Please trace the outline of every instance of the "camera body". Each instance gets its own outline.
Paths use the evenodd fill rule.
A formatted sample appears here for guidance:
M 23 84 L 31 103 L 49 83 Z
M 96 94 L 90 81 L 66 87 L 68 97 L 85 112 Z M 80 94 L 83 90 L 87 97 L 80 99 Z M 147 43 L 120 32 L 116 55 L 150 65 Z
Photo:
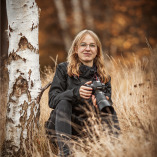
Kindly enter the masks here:
M 113 114 L 114 110 L 114 108 L 112 106 L 112 102 L 107 100 L 107 99 L 104 92 L 102 91 L 105 91 L 107 87 L 106 86 L 105 84 L 100 82 L 101 81 L 93 81 L 92 84 L 88 85 L 89 84 L 85 84 L 85 86 L 90 87 L 94 90 L 93 91 L 92 94 L 95 95 L 96 99 L 96 104 L 97 104 L 100 111 L 105 113 L 109 113 Z

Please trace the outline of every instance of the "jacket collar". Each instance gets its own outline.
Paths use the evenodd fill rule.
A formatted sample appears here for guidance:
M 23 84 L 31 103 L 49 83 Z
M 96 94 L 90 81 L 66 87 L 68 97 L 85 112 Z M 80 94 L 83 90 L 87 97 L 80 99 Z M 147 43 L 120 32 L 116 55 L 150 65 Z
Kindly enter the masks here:
M 95 64 L 91 67 L 85 65 L 81 63 L 79 70 L 80 70 L 80 76 L 87 78 L 91 78 L 92 77 L 96 74 L 97 74 L 97 68 Z

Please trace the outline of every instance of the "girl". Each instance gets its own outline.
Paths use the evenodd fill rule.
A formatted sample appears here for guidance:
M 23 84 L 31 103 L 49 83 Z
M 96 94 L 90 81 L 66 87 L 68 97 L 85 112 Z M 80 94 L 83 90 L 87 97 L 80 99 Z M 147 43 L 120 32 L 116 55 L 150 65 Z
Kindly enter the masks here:
M 83 127 L 83 121 L 87 119 L 88 115 L 86 114 L 85 110 L 82 110 L 82 106 L 86 107 L 85 100 L 89 104 L 95 109 L 97 108 L 96 99 L 92 92 L 92 88 L 85 86 L 85 83 L 89 85 L 94 81 L 98 79 L 103 83 L 105 83 L 107 87 L 104 92 L 106 99 L 112 102 L 111 97 L 111 79 L 107 76 L 106 72 L 101 43 L 97 35 L 93 31 L 89 30 L 84 30 L 79 32 L 75 38 L 68 53 L 67 62 L 61 63 L 57 66 L 54 78 L 49 91 L 49 107 L 54 109 L 51 114 L 47 128 L 50 130 L 56 134 L 59 148 L 61 156 L 65 156 L 69 154 L 69 149 L 67 145 L 62 141 L 64 140 L 72 135 L 76 135 L 80 133 Z M 118 130 L 119 128 L 117 117 L 114 110 L 113 117 L 114 125 Z M 72 123 L 77 125 L 77 127 L 73 127 Z

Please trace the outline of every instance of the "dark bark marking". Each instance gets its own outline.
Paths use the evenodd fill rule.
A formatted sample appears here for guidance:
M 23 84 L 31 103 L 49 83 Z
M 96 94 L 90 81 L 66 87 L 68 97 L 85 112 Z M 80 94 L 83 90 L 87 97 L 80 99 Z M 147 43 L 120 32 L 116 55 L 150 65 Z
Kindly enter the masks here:
M 29 104 L 31 107 L 30 115 L 28 120 L 27 121 L 27 126 L 26 127 L 28 131 L 29 129 L 29 127 L 31 126 L 29 126 L 31 123 L 33 119 L 34 115 L 34 111 L 32 110 L 34 110 L 35 102 L 34 101 L 30 104 Z
M 19 49 L 24 50 L 27 48 L 28 42 L 27 38 L 24 36 L 22 37 L 21 37 L 18 45 L 19 47 Z
M 39 50 L 37 48 L 36 53 L 39 54 Z
M 9 102 L 15 103 L 17 102 L 10 97 L 9 98 Z
M 32 32 L 34 28 L 35 30 L 38 26 L 37 24 L 35 27 L 33 22 L 31 29 Z
M 35 111 L 37 111 L 38 107 L 36 105 L 35 107 Z
M 33 81 L 31 79 L 31 87 L 35 86 L 34 85 Z
M 17 74 L 18 72 L 22 75 L 24 75 L 24 73 L 22 73 L 18 68 L 17 70 Z
M 20 36 L 22 36 L 22 33 L 19 33 Z
M 29 149 L 30 149 L 30 144 L 33 144 L 31 143 L 33 140 L 33 133 L 34 131 L 33 130 L 35 129 L 36 125 L 34 121 L 36 115 L 34 113 L 34 108 L 36 104 L 37 103 L 33 102 L 28 105 L 31 106 L 29 120 L 28 118 L 26 127 L 27 131 L 27 137 L 28 137 L 25 141 L 26 148 Z
M 21 129 L 20 142 L 20 148 L 23 148 L 23 140 L 24 140 L 23 136 L 23 132 L 25 128 L 25 124 L 27 121 L 27 114 L 28 104 L 25 100 L 23 104 L 21 104 L 22 108 L 23 113 L 24 112 L 22 116 L 20 117 L 20 121 L 21 125 L 20 126 L 22 130 Z
M 21 149 L 17 151 L 16 152 L 16 148 L 19 148 L 17 146 L 13 145 L 12 144 L 12 140 L 7 140 L 3 143 L 3 147 L 2 150 L 3 148 L 2 156 L 6 156 L 13 157 L 17 156 L 18 157 L 26 155 L 25 154 L 24 149 L 23 150 Z
M 21 125 L 19 124 L 15 127 L 21 128 Z
M 30 44 L 25 36 L 23 36 L 20 38 L 19 45 L 18 43 L 19 49 L 17 50 L 24 50 L 28 48 L 29 49 L 32 51 L 36 52 L 34 53 L 39 53 L 38 50 L 35 50 L 37 49 Z
M 12 95 L 17 96 L 15 97 L 20 97 L 22 94 L 27 93 L 28 89 L 28 83 L 26 79 L 25 79 L 20 75 L 16 80 L 15 84 L 13 86 L 13 91 Z
M 23 111 L 22 109 L 19 111 L 20 115 L 24 112 Z
M 20 122 L 22 127 L 24 127 L 25 122 L 26 124 L 27 114 L 28 104 L 25 100 L 23 104 L 21 104 L 22 108 L 23 113 L 24 112 L 22 116 L 20 118 Z
M 21 104 L 22 108 L 23 111 L 27 111 L 28 107 L 28 104 L 25 100 L 23 104 Z
M 35 48 L 29 43 L 28 42 L 27 48 L 33 51 L 34 50 L 35 52 L 36 48 Z
M 29 75 L 29 81 L 30 79 L 31 73 L 32 73 L 31 69 L 30 68 L 28 73 Z
M 13 86 L 13 90 L 9 97 L 9 102 L 16 103 L 17 103 L 18 99 L 16 101 L 12 99 L 12 96 L 16 96 L 14 97 L 18 98 L 23 94 L 27 94 L 28 99 L 29 103 L 31 101 L 31 97 L 30 93 L 28 89 L 28 83 L 26 79 L 25 79 L 20 75 L 16 80 Z
M 7 111 L 9 114 L 10 111 L 10 107 L 7 107 Z
M 14 125 L 14 121 L 10 118 L 7 117 L 6 119 L 6 123 L 13 123 Z
M 25 3 L 23 7 L 27 7 L 27 3 L 26 5 Z
M 13 32 L 13 30 L 10 26 L 9 24 L 9 31 L 12 32 Z
M 32 6 L 29 8 L 33 8 L 34 2 L 33 2 Z
M 5 156 L 7 153 L 7 155 L 12 156 L 23 156 L 27 155 L 25 153 L 25 149 L 23 148 L 23 144 L 25 144 L 26 148 L 28 151 L 27 156 L 32 156 L 31 153 L 28 152 L 31 151 L 29 152 L 33 151 L 31 150 L 33 143 L 34 134 L 33 131 L 36 126 L 37 128 L 37 123 L 35 122 L 38 122 L 39 118 L 39 110 L 38 112 L 35 116 L 34 113 L 35 102 L 33 102 L 30 104 L 28 104 L 25 100 L 23 104 L 21 104 L 22 108 L 23 114 L 20 118 L 20 123 L 22 123 L 16 126 L 17 127 L 22 129 L 20 137 L 20 149 L 17 151 L 15 151 L 17 147 L 13 145 L 12 146 L 12 142 L 11 140 L 9 141 L 5 141 L 4 146 L 3 144 L 4 148 L 4 151 L 6 150 L 5 148 L 9 148 L 9 150 L 13 150 L 14 151 L 9 151 L 5 152 Z M 31 108 L 31 113 L 28 120 L 27 119 L 28 106 L 32 107 Z M 24 129 L 27 129 L 27 137 L 25 140 L 23 137 L 23 133 Z M 26 122 L 27 124 L 25 128 L 25 126 Z
M 21 59 L 25 62 L 26 62 L 26 59 L 21 57 L 20 56 L 16 54 L 16 51 L 15 53 L 13 49 L 13 52 L 9 54 L 8 60 L 8 64 L 10 64 L 13 59 L 15 61 Z
M 31 102 L 31 96 L 29 90 L 27 91 L 28 101 L 29 102 Z

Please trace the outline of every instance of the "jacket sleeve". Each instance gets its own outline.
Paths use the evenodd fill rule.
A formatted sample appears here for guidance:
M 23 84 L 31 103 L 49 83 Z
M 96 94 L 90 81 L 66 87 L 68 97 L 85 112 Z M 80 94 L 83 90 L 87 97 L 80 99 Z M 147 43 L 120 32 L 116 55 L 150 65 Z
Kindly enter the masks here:
M 74 102 L 78 99 L 80 95 L 79 94 L 79 86 L 69 90 L 66 90 L 67 86 L 67 73 L 65 69 L 60 65 L 58 65 L 56 69 L 56 72 L 51 85 L 49 92 L 49 107 L 54 109 L 61 100 L 67 100 L 73 102 Z

